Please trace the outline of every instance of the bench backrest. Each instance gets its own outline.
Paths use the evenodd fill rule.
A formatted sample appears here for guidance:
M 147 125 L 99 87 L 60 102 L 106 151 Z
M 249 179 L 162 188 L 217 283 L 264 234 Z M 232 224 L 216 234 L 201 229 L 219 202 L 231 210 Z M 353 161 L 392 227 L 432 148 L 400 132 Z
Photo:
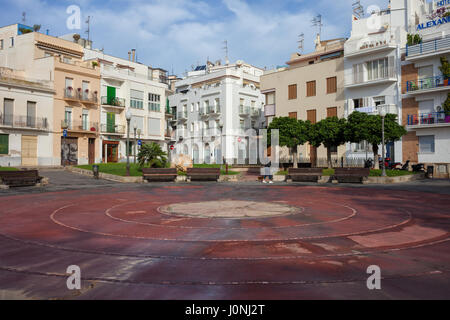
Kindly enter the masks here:
M 335 175 L 346 175 L 365 176 L 369 176 L 370 174 L 370 169 L 368 168 L 336 168 L 335 171 Z
M 216 175 L 220 175 L 220 168 L 189 168 L 188 167 L 187 172 L 188 175 L 193 174 L 207 174 Z
M 177 169 L 175 168 L 143 168 L 142 170 L 144 175 L 149 175 L 166 174 L 170 174 L 177 175 Z
M 289 168 L 288 173 L 290 174 L 288 175 L 299 174 L 314 174 L 321 175 L 323 174 L 323 170 L 319 168 Z
M 0 171 L 0 179 L 7 178 L 5 179 L 12 178 L 38 178 L 39 176 L 38 171 L 36 170 L 29 170 L 25 171 Z

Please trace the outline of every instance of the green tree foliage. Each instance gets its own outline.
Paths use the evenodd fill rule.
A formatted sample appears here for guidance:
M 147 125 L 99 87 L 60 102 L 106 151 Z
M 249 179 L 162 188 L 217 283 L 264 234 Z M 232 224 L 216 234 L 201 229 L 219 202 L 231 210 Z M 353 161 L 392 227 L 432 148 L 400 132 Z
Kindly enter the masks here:
M 167 153 L 164 152 L 159 144 L 155 143 L 147 144 L 142 146 L 140 151 L 138 155 L 138 160 L 140 167 L 161 168 L 165 168 L 168 164 Z
M 309 141 L 312 146 L 317 147 L 323 144 L 326 149 L 327 147 L 327 157 L 328 167 L 332 169 L 331 150 L 332 147 L 337 147 L 347 142 L 346 137 L 346 129 L 347 123 L 346 119 L 340 119 L 337 117 L 330 117 L 320 121 L 312 126 L 310 133 L 310 137 Z
M 271 145 L 271 130 L 275 129 L 279 129 L 279 140 L 281 147 L 289 147 L 290 152 L 293 156 L 294 167 L 297 168 L 298 166 L 298 161 L 297 157 L 298 151 L 298 146 L 304 144 L 309 141 L 309 135 L 311 124 L 309 121 L 304 121 L 295 119 L 288 117 L 280 117 L 278 118 L 274 118 L 269 127 L 268 134 L 268 144 Z
M 414 45 L 422 43 L 422 39 L 419 34 L 408 34 L 407 37 L 407 45 L 411 46 Z
M 445 57 L 441 57 L 440 62 L 441 60 L 441 66 L 439 68 L 443 75 L 446 79 L 450 78 L 450 64 L 447 58 Z
M 445 102 L 443 103 L 443 107 L 442 105 L 444 111 L 447 116 L 449 116 L 450 114 L 450 93 L 449 93 L 447 98 Z
M 354 143 L 359 143 L 363 141 L 366 141 L 372 145 L 374 155 L 375 165 L 378 164 L 377 158 L 379 146 L 382 142 L 382 118 L 378 115 L 371 115 L 355 112 L 349 116 L 345 132 L 345 137 L 347 141 Z M 405 128 L 397 123 L 397 115 L 391 114 L 387 114 L 385 118 L 385 144 L 400 140 L 407 132 Z

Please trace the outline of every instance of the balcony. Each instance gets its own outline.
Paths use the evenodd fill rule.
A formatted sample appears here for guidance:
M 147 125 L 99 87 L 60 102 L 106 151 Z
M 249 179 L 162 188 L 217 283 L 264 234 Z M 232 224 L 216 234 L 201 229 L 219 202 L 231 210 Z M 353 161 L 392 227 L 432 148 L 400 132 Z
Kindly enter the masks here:
M 80 95 L 80 99 L 82 103 L 87 104 L 97 104 L 98 102 L 98 98 L 97 94 L 94 93 L 84 92 Z
M 249 106 L 242 106 L 242 104 L 239 108 L 239 113 L 241 117 L 246 117 L 250 116 L 251 110 Z
M 365 41 L 361 43 L 361 40 L 348 41 L 345 47 L 345 58 L 358 58 L 367 55 L 371 55 L 383 52 L 387 52 L 395 49 L 396 45 L 393 40 L 393 36 L 391 36 L 391 40 L 389 40 L 389 35 L 383 34 L 378 35 L 371 35 L 370 40 Z
M 124 135 L 126 130 L 126 127 L 122 125 L 115 125 L 101 124 L 100 131 L 102 134 L 113 135 Z
M 217 106 L 209 106 L 207 109 L 207 113 L 211 115 L 217 115 L 221 113 L 221 110 L 220 105 L 215 105 Z
M 450 52 L 450 37 L 445 37 L 447 38 L 442 38 L 431 41 L 429 41 L 419 44 L 411 46 L 406 46 L 406 60 L 413 61 L 431 57 L 444 54 Z
M 446 116 L 445 112 L 435 112 L 431 113 L 419 114 L 408 115 L 407 120 L 407 124 L 408 128 L 413 129 L 421 128 L 440 127 L 445 127 L 450 126 L 450 116 Z
M 34 117 L 26 116 L 8 115 L 0 114 L 0 127 L 4 128 L 19 129 L 31 130 L 46 131 L 50 128 L 47 120 L 47 118 Z
M 73 88 L 69 87 L 64 89 L 64 99 L 68 101 L 77 101 L 77 103 L 80 99 L 78 93 Z
M 275 104 L 266 104 L 264 109 L 264 113 L 265 117 L 271 117 L 276 115 L 276 108 Z
M 181 121 L 183 121 L 187 120 L 188 116 L 188 115 L 187 111 L 182 111 L 178 112 L 178 114 L 177 119 Z
M 152 112 L 159 112 L 157 113 L 161 112 L 161 107 L 159 103 L 157 103 L 149 102 L 148 105 L 148 110 Z
M 61 127 L 62 129 L 67 128 L 68 131 L 74 132 L 87 133 L 91 133 L 95 134 L 99 131 L 99 127 L 97 122 L 79 121 L 72 121 L 62 120 L 61 123 Z
M 378 115 L 380 114 L 380 110 L 383 109 L 385 110 L 387 114 L 393 114 L 398 115 L 398 109 L 397 105 L 393 104 L 383 104 L 385 105 L 372 106 L 359 108 L 355 108 L 354 110 L 355 112 L 366 113 L 372 115 Z
M 112 107 L 121 109 L 125 108 L 126 102 L 125 104 L 125 99 L 114 97 L 109 97 L 103 96 L 101 99 L 101 104 L 104 106 Z
M 251 108 L 251 117 L 255 118 L 259 118 L 260 117 L 262 112 L 261 111 L 260 109 L 256 108 Z
M 373 70 L 373 72 L 369 72 L 366 70 L 359 72 L 352 72 L 351 75 L 347 73 L 345 77 L 347 79 L 345 85 L 346 88 L 354 88 L 358 87 L 375 85 L 392 83 L 397 81 L 396 72 L 395 68 L 391 67 L 387 67 L 389 68 L 385 68 L 377 70 Z
M 442 76 L 435 76 L 437 77 L 424 78 L 417 81 L 408 81 L 406 84 L 407 93 L 414 95 L 428 93 L 432 92 L 445 91 L 450 90 L 449 80 Z
M 207 129 L 203 129 L 203 137 L 205 138 L 220 137 L 222 134 L 221 130 L 218 128 L 211 128 Z

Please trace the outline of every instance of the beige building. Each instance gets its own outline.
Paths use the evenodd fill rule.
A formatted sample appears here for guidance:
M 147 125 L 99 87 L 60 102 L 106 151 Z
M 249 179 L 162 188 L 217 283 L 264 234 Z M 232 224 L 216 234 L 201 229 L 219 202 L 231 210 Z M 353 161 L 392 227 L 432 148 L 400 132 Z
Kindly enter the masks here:
M 265 114 L 268 125 L 274 117 L 290 117 L 302 120 L 308 120 L 315 123 L 328 117 L 336 116 L 340 118 L 344 116 L 345 97 L 344 92 L 344 47 L 345 39 L 338 39 L 326 41 L 321 41 L 319 35 L 316 40 L 316 48 L 314 52 L 303 55 L 296 53 L 292 55 L 287 67 L 267 71 L 261 78 L 261 90 L 266 96 Z M 326 161 L 327 151 L 323 146 L 317 148 L 307 145 L 298 147 L 300 161 L 304 161 L 321 164 Z M 332 151 L 333 158 L 337 159 L 345 155 L 345 146 L 340 146 Z M 284 147 L 280 158 L 281 162 L 292 162 L 293 157 Z
M 100 113 L 99 109 L 100 71 L 97 60 L 83 61 L 83 47 L 76 43 L 34 32 L 29 27 L 17 25 L 0 28 L 0 39 L 3 44 L 0 48 L 0 66 L 11 69 L 20 74 L 28 80 L 49 83 L 55 93 L 51 112 L 45 117 L 52 120 L 48 128 L 52 143 L 51 153 L 42 157 L 52 158 L 51 165 L 57 165 L 63 163 L 72 165 L 98 162 L 101 158 L 98 143 Z M 63 137 L 63 131 L 67 129 L 67 136 Z

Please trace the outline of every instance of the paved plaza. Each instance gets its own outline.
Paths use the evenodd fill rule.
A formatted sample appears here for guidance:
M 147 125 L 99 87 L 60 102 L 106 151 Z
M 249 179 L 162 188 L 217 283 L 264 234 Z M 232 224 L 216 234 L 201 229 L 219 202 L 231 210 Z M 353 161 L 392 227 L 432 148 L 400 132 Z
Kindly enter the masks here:
M 425 181 L 389 186 L 320 186 L 309 184 L 286 184 L 264 185 L 255 183 L 141 184 L 120 184 L 76 175 L 63 171 L 42 171 L 43 175 L 50 178 L 50 185 L 43 188 L 0 190 L 0 299 L 310 299 L 407 299 L 450 298 L 450 181 Z M 82 290 L 68 291 L 66 268 L 72 265 L 81 267 Z M 367 285 L 367 268 L 373 265 L 381 267 L 381 290 L 368 290 Z

